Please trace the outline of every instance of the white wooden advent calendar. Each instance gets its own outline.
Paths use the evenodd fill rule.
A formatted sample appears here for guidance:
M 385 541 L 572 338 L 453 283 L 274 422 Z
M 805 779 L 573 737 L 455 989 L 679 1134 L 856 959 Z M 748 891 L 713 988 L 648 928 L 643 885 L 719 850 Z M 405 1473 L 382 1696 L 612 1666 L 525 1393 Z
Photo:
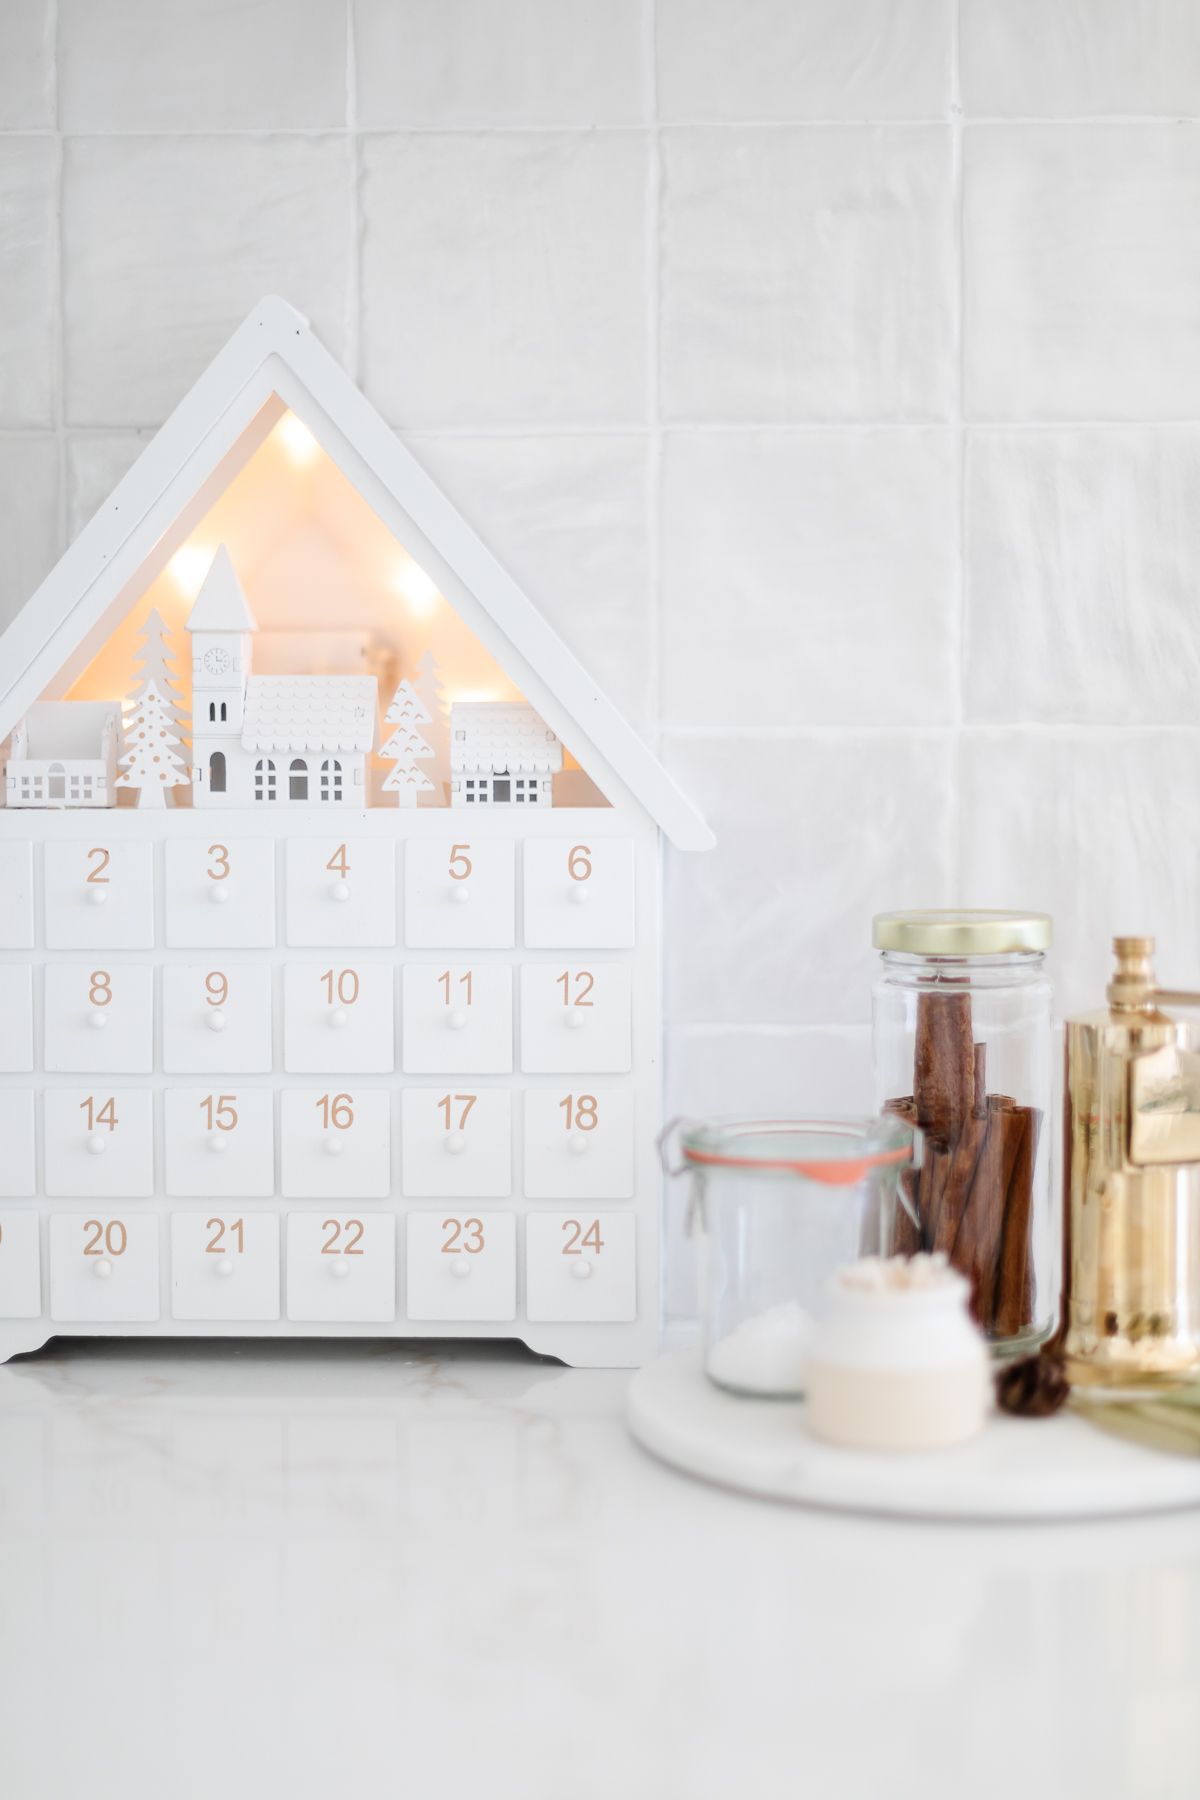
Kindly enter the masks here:
M 659 1313 L 661 836 L 692 851 L 712 843 L 706 826 L 640 740 L 290 308 L 268 299 L 248 318 L 0 641 L 6 803 L 0 822 L 0 1359 L 62 1334 L 502 1336 L 581 1365 L 634 1365 L 655 1347 Z

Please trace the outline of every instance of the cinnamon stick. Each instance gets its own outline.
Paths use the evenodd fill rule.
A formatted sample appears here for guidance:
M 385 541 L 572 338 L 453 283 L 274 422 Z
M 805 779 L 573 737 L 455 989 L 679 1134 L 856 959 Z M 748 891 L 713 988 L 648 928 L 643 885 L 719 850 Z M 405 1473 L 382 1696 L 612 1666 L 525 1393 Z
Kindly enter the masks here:
M 1028 1128 L 1028 1109 L 1018 1108 L 1008 1096 L 989 1096 L 985 1136 L 963 1215 L 951 1251 L 952 1264 L 971 1281 L 971 1311 L 984 1329 L 992 1329 L 996 1291 L 996 1272 L 1013 1172 Z
M 1034 1165 L 1042 1114 L 1035 1108 L 1024 1108 L 1026 1125 L 1012 1170 L 1005 1200 L 1003 1234 L 996 1274 L 993 1326 L 997 1334 L 1010 1337 L 1032 1322 L 1034 1301 L 1031 1244 L 1031 1221 Z
M 900 1183 L 907 1205 L 897 1202 L 894 1210 L 888 1254 L 894 1256 L 911 1256 L 918 1253 L 923 1247 L 919 1223 L 918 1200 L 918 1171 L 914 1165 L 904 1169 Z M 884 1103 L 884 1114 L 894 1114 L 915 1127 L 916 1121 L 915 1104 L 911 1095 Z
M 955 1138 L 964 1121 L 973 1112 L 975 1067 L 970 994 L 962 991 L 922 992 L 917 1000 L 913 1095 L 918 1125 L 930 1136 L 944 1144 Z

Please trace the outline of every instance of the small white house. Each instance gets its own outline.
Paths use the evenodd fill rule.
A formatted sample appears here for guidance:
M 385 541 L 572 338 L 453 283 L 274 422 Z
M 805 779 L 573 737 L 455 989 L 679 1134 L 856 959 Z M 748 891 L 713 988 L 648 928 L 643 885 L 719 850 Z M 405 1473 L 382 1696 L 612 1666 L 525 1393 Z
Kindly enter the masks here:
M 14 729 L 6 768 L 5 791 L 8 807 L 112 807 L 117 801 L 115 782 L 121 735 L 121 710 L 118 702 L 62 702 L 35 703 Z
M 192 645 L 193 701 L 193 805 L 293 804 L 364 804 L 365 760 L 374 742 L 378 701 L 377 681 L 373 676 L 255 675 L 251 672 L 252 642 L 258 628 L 225 546 L 217 552 L 187 621 Z
M 470 805 L 538 805 L 546 808 L 553 805 L 553 775 L 561 770 L 563 761 L 562 743 L 531 706 L 518 702 L 456 702 L 450 708 L 451 760 L 451 804 L 455 807 Z

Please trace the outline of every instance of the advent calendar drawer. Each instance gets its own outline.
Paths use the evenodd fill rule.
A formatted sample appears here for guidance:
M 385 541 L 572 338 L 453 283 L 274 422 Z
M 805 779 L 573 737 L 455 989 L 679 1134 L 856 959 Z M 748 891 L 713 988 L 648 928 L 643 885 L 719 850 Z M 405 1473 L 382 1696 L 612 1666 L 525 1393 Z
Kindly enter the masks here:
M 525 1192 L 531 1198 L 587 1199 L 628 1198 L 633 1195 L 633 1095 L 628 1089 L 555 1089 L 526 1090 L 524 1114 Z
M 566 962 L 523 966 L 521 973 L 521 1066 L 525 1071 L 541 1073 L 569 1072 L 620 1073 L 631 1069 L 631 976 L 627 965 L 597 963 L 589 967 Z
M 433 840 L 410 839 L 405 852 L 405 942 L 415 948 L 511 948 L 515 942 L 515 850 L 512 841 L 441 838 Z
M 287 940 L 289 945 L 338 947 L 389 946 L 396 943 L 395 847 L 390 840 L 338 840 L 331 836 L 317 839 L 292 839 L 287 845 Z
M 95 1087 L 90 1089 L 49 1089 L 44 1096 L 45 1144 L 45 1189 L 49 1196 L 144 1198 L 153 1194 L 153 1096 L 149 1089 Z
M 275 847 L 271 840 L 201 838 L 167 842 L 165 860 L 166 943 L 173 948 L 201 947 L 247 949 L 268 948 L 275 944 Z
M 8 842 L 0 852 L 0 949 L 25 949 L 34 946 L 34 932 L 32 872 L 32 845 L 28 842 Z
M 332 1090 L 286 1091 L 281 1096 L 282 1191 L 287 1196 L 322 1198 L 383 1198 L 390 1193 L 390 1093 L 379 1089 Z
M 209 1198 L 246 1198 L 271 1196 L 274 1192 L 274 1138 L 273 1093 L 267 1088 L 213 1089 L 199 1088 L 169 1089 L 164 1096 L 164 1138 L 167 1194 L 171 1196 Z
M 157 1217 L 146 1214 L 82 1213 L 52 1216 L 49 1222 L 49 1241 L 51 1318 L 65 1322 L 150 1322 L 159 1318 L 159 1258 Z
M 89 963 L 47 964 L 45 971 L 45 1068 L 51 1072 L 150 1073 L 153 1069 L 153 968 L 114 963 L 102 968 Z
M 312 963 L 290 963 L 285 972 L 284 1035 L 287 1072 L 386 1073 L 394 1069 L 394 1003 L 392 969 L 383 964 Z
M 0 965 L 0 1072 L 27 1072 L 33 1070 L 33 1040 L 32 971 L 28 965 Z
M 221 963 L 201 962 L 165 965 L 163 972 L 163 1068 L 168 1073 L 217 1072 L 225 1074 L 270 1072 L 272 1065 L 272 979 L 270 966 L 261 962 L 232 962 L 225 958 Z
M 39 1240 L 39 1214 L 33 1210 L 20 1211 L 0 1211 L 0 1320 L 38 1317 L 42 1312 Z
M 635 943 L 634 904 L 634 847 L 631 840 L 531 839 L 524 845 L 524 925 L 526 945 L 539 948 L 583 947 L 626 948 Z
M 476 1213 L 439 1211 L 410 1213 L 407 1220 L 406 1284 L 408 1317 L 415 1321 L 510 1321 L 516 1317 L 516 1220 L 512 1213 L 485 1211 Z
M 14 1089 L 0 1089 L 0 1197 L 31 1197 L 36 1191 L 34 1101 L 33 1092 Z
M 526 1215 L 526 1317 L 532 1322 L 610 1323 L 633 1321 L 637 1315 L 636 1258 L 636 1223 L 632 1214 L 575 1212 L 570 1214 L 536 1213 Z
M 464 1199 L 502 1197 L 511 1194 L 511 1096 L 507 1090 L 434 1089 L 407 1088 L 402 1095 L 402 1156 L 404 1193 L 411 1196 Z
M 396 1278 L 395 1224 L 391 1214 L 361 1212 L 353 1214 L 319 1211 L 287 1215 L 287 1318 L 298 1322 L 388 1322 L 395 1318 Z
M 512 969 L 506 965 L 410 964 L 403 971 L 403 1069 L 419 1073 L 506 1073 L 512 1071 Z
M 278 1320 L 280 1313 L 279 1219 L 274 1213 L 215 1213 L 206 1211 L 171 1216 L 172 1315 L 179 1320 L 238 1322 Z
M 96 840 L 79 843 L 47 843 L 44 854 L 46 944 L 49 949 L 151 948 L 154 943 L 154 886 L 153 849 L 149 843 L 104 843 L 102 823 Z

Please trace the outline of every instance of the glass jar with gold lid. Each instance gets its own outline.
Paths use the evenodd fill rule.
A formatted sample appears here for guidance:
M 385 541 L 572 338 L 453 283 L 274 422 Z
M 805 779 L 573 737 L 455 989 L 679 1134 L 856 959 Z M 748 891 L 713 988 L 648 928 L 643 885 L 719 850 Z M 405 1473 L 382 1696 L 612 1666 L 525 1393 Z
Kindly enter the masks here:
M 1051 1192 L 1052 990 L 1044 964 L 1052 937 L 1052 920 L 1043 913 L 957 910 L 883 913 L 874 919 L 873 942 L 881 957 L 873 997 L 873 1041 L 876 1102 L 918 1129 L 917 1163 L 910 1176 L 912 1209 L 897 1209 L 893 1252 L 943 1251 L 971 1283 L 972 1311 L 999 1355 L 1024 1354 L 1052 1335 L 1058 1321 L 1059 1241 Z

